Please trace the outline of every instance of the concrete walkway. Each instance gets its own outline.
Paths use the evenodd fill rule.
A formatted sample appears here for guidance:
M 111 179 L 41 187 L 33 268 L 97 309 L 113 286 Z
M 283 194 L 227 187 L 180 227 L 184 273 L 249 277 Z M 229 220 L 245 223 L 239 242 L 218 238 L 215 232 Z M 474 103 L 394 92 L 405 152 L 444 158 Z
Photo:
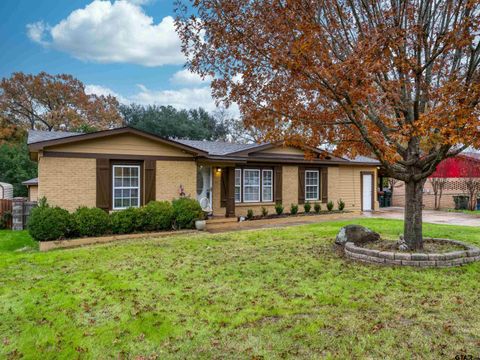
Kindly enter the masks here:
M 480 226 L 480 215 L 471 214 L 467 214 L 459 212 L 436 211 L 432 210 L 423 210 L 423 222 L 427 223 L 452 225 L 471 226 Z M 390 207 L 388 208 L 383 208 L 377 211 L 369 213 L 363 213 L 363 217 L 393 219 L 403 220 L 404 216 L 404 209 L 399 207 Z

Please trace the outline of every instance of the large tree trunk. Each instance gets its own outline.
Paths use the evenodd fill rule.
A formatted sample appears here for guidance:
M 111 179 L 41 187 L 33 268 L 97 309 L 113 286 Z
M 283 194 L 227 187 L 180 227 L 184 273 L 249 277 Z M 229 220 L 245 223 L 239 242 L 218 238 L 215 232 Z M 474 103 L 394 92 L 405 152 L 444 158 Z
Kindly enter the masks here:
M 405 201 L 404 230 L 404 239 L 411 250 L 418 250 L 423 248 L 422 225 L 422 216 L 423 194 L 423 187 L 426 180 L 422 180 L 418 182 L 406 182 Z

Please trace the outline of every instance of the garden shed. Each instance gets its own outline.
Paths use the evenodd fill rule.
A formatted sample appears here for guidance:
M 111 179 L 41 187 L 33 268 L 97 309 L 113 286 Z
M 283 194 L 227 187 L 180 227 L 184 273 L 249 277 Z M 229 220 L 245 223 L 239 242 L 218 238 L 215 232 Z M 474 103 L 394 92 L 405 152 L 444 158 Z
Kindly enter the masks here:
M 13 197 L 13 186 L 12 184 L 0 182 L 0 199 L 12 199 Z

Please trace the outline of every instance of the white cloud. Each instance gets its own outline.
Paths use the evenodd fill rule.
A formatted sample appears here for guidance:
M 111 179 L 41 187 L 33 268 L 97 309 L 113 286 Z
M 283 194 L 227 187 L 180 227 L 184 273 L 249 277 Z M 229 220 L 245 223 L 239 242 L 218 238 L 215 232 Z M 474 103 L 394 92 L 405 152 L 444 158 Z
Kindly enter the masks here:
M 177 71 L 170 79 L 170 80 L 173 84 L 186 85 L 203 85 L 208 84 L 211 82 L 212 78 L 209 76 L 204 79 L 199 75 L 190 71 L 191 70 L 185 69 L 183 70 Z
M 158 66 L 170 64 L 182 64 L 186 61 L 181 51 L 181 43 L 174 26 L 174 19 L 170 16 L 165 16 L 158 25 L 145 13 L 139 4 L 145 4 L 146 0 L 115 1 L 115 2 L 95 0 L 84 8 L 73 11 L 68 17 L 52 27 L 40 22 L 26 25 L 29 38 L 38 43 L 70 54 L 79 59 L 103 63 L 132 63 L 147 66 Z
M 174 90 L 151 90 L 140 84 L 139 87 L 140 91 L 132 96 L 131 101 L 142 104 L 170 105 L 178 109 L 186 109 L 202 107 L 208 111 L 213 111 L 216 107 L 211 95 L 211 91 L 209 87 L 185 88 Z
M 110 95 L 116 97 L 119 102 L 122 103 L 128 104 L 129 103 L 128 99 L 116 92 L 107 87 L 101 85 L 89 84 L 85 86 L 85 93 L 88 94 L 93 94 L 101 96 L 101 95 L 106 96 Z
M 27 24 L 27 36 L 33 41 L 45 45 L 46 43 L 44 39 L 44 35 L 48 30 L 48 25 L 46 24 L 42 21 L 38 21 L 38 22 Z

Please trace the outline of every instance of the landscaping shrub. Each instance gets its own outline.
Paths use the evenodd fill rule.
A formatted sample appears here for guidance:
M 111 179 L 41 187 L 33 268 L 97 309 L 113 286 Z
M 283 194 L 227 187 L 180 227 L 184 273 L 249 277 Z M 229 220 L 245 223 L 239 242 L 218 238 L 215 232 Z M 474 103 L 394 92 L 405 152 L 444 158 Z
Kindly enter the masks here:
M 310 202 L 306 202 L 303 207 L 304 207 L 304 209 L 305 213 L 309 213 L 311 210 L 311 206 Z
M 291 204 L 290 210 L 290 214 L 295 215 L 298 213 L 298 205 L 294 204 Z
M 281 203 L 277 203 L 275 206 L 275 210 L 277 215 L 281 215 L 283 213 L 284 209 L 283 205 Z
M 332 211 L 334 206 L 333 202 L 331 201 L 330 200 L 327 204 L 327 207 L 328 211 Z
M 104 235 L 110 231 L 110 218 L 108 214 L 104 210 L 97 208 L 79 207 L 73 215 L 75 225 L 75 229 L 80 236 L 99 236 Z
M 172 229 L 174 218 L 174 212 L 173 207 L 171 203 L 167 201 L 150 201 L 146 206 L 141 209 L 141 214 L 142 230 L 147 231 L 169 230 Z
M 319 214 L 321 210 L 321 205 L 319 203 L 315 203 L 314 205 L 314 209 L 315 213 Z
M 8 212 L 4 212 L 0 218 L 0 229 L 6 229 L 8 221 L 12 218 L 12 216 L 11 212 L 7 211 Z
M 132 233 L 136 231 L 141 230 L 142 224 L 142 214 L 140 208 L 135 208 L 131 207 L 124 210 L 116 211 L 110 214 L 111 225 L 111 229 L 114 234 L 127 234 Z
M 203 219 L 204 215 L 201 207 L 197 200 L 186 197 L 182 197 L 172 201 L 173 208 L 175 227 L 178 229 L 193 228 L 196 220 Z
M 345 207 L 345 202 L 341 199 L 340 198 L 337 202 L 338 206 L 338 210 L 341 211 L 343 211 Z
M 252 209 L 248 209 L 247 211 L 247 215 L 246 216 L 248 220 L 252 220 L 254 216 L 254 213 Z
M 33 208 L 30 214 L 27 226 L 28 226 L 28 230 L 33 239 L 40 241 L 56 240 L 70 237 L 74 232 L 74 224 L 73 215 L 66 210 L 58 207 L 51 207 L 47 205 Z
M 264 207 L 261 208 L 261 213 L 263 217 L 266 217 L 268 214 L 268 210 Z

